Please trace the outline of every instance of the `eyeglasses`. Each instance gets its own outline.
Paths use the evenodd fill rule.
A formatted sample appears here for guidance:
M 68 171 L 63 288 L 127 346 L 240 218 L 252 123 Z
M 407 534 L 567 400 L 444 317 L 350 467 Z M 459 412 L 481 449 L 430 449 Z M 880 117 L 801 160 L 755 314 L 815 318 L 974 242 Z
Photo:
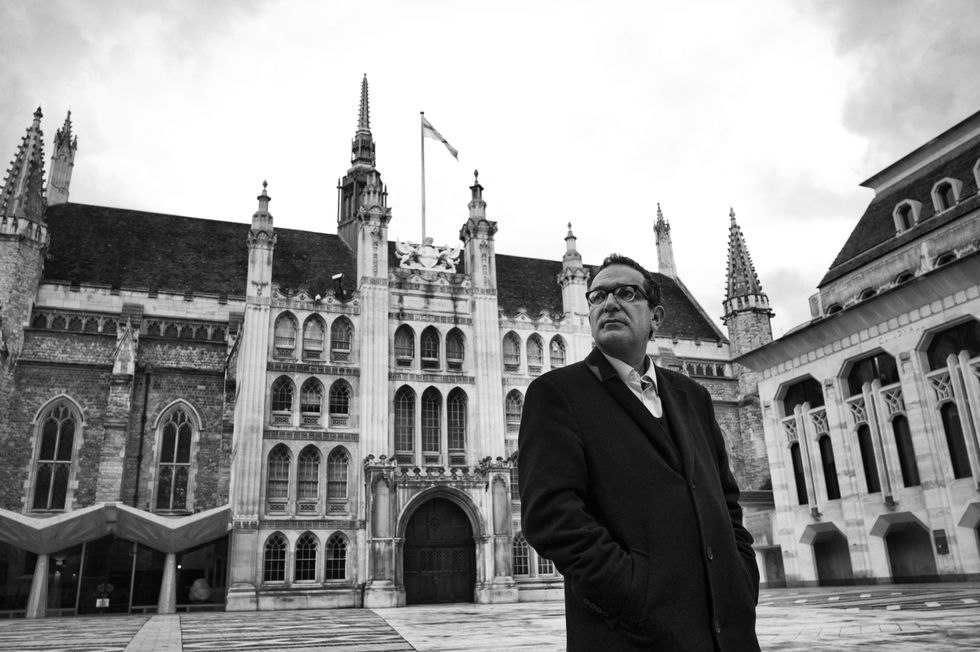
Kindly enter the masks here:
M 617 301 L 621 303 L 631 303 L 640 299 L 644 300 L 648 300 L 648 298 L 642 289 L 636 285 L 621 285 L 611 288 L 602 288 L 590 290 L 584 294 L 590 306 L 598 306 L 604 304 L 608 296 L 612 294 Z

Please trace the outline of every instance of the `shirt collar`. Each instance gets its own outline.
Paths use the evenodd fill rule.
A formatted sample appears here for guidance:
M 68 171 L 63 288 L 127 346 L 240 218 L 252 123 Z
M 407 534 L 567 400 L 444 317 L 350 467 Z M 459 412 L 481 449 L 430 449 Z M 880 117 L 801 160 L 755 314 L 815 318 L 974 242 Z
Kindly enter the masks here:
M 647 377 L 652 381 L 655 388 L 659 391 L 653 362 L 649 355 L 645 355 L 644 374 L 638 374 L 628 363 L 608 355 L 599 350 L 609 362 L 623 382 L 628 385 L 637 384 L 642 375 Z M 636 376 L 636 381 L 632 380 L 631 376 Z

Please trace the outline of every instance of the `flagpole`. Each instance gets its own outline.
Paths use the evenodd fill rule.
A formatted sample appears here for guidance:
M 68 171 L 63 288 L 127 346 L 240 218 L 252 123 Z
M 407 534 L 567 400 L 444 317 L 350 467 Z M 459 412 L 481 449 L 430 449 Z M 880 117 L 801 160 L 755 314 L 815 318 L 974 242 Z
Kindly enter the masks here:
M 426 229 L 425 222 L 425 175 L 424 152 L 424 142 L 425 138 L 423 121 L 424 117 L 424 112 L 420 111 L 420 140 L 421 162 L 421 204 L 422 244 L 425 240 L 425 233 Z

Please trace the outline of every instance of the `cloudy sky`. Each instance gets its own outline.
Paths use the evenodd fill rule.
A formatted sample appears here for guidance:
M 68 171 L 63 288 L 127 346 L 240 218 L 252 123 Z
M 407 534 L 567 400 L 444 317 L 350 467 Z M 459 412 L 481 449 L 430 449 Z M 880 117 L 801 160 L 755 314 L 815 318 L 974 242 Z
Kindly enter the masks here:
M 729 207 L 733 206 L 774 311 L 776 335 L 809 318 L 807 302 L 872 195 L 858 183 L 980 108 L 980 86 L 971 82 L 980 63 L 980 2 L 958 1 L 866 0 L 848 3 L 768 0 L 440 2 L 377 0 L 371 2 L 237 1 L 0 0 L 0 158 L 10 161 L 37 105 L 43 106 L 46 155 L 69 108 L 79 144 L 71 190 L 71 201 L 248 223 L 262 182 L 268 180 L 276 226 L 334 233 L 337 180 L 348 168 L 362 73 L 369 75 L 372 129 L 392 211 L 391 238 L 420 239 L 420 110 L 460 152 L 458 164 L 436 141 L 426 141 L 427 233 L 439 244 L 457 243 L 475 167 L 479 169 L 490 219 L 498 221 L 497 252 L 559 259 L 570 221 L 586 262 L 596 263 L 614 250 L 657 268 L 652 229 L 658 201 L 671 225 L 679 275 L 712 316 L 720 315 L 725 279 Z

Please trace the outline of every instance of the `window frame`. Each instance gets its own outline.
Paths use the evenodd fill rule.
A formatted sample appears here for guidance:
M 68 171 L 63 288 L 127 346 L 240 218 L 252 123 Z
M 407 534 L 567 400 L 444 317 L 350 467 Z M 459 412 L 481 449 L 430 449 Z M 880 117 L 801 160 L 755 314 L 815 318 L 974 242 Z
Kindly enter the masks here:
M 63 395 L 50 400 L 36 412 L 33 430 L 34 436 L 31 466 L 31 475 L 29 499 L 25 503 L 30 506 L 28 512 L 57 513 L 70 511 L 73 505 L 78 455 L 84 436 L 84 423 L 81 410 L 73 400 Z M 63 410 L 68 413 L 63 421 L 73 420 L 72 438 L 70 449 L 70 456 L 68 460 L 60 460 L 56 457 L 49 460 L 41 460 L 40 456 L 44 445 L 43 436 L 44 423 L 58 410 Z M 67 468 L 67 476 L 65 480 L 65 492 L 62 507 L 52 507 L 52 496 L 58 464 Z M 52 465 L 54 473 L 51 473 L 44 507 L 35 507 L 37 500 L 37 493 L 41 480 L 41 463 Z M 61 442 L 59 426 L 53 454 L 57 457 Z
M 152 494 L 151 503 L 154 507 L 153 511 L 161 513 L 188 513 L 193 511 L 196 474 L 195 459 L 196 461 L 200 432 L 200 420 L 195 410 L 185 401 L 177 401 L 162 410 L 155 425 L 156 439 L 154 474 L 152 480 Z M 167 426 L 177 414 L 182 414 L 184 418 L 182 425 L 186 425 L 190 430 L 187 448 L 187 462 L 162 462 L 165 431 Z M 169 507 L 160 507 L 160 485 L 164 465 L 172 467 L 176 473 L 177 467 L 185 469 L 185 503 L 183 507 L 174 507 L 172 500 L 174 489 L 173 483 L 170 490 L 171 499 Z M 179 449 L 179 434 L 179 427 L 175 441 L 175 455 Z

